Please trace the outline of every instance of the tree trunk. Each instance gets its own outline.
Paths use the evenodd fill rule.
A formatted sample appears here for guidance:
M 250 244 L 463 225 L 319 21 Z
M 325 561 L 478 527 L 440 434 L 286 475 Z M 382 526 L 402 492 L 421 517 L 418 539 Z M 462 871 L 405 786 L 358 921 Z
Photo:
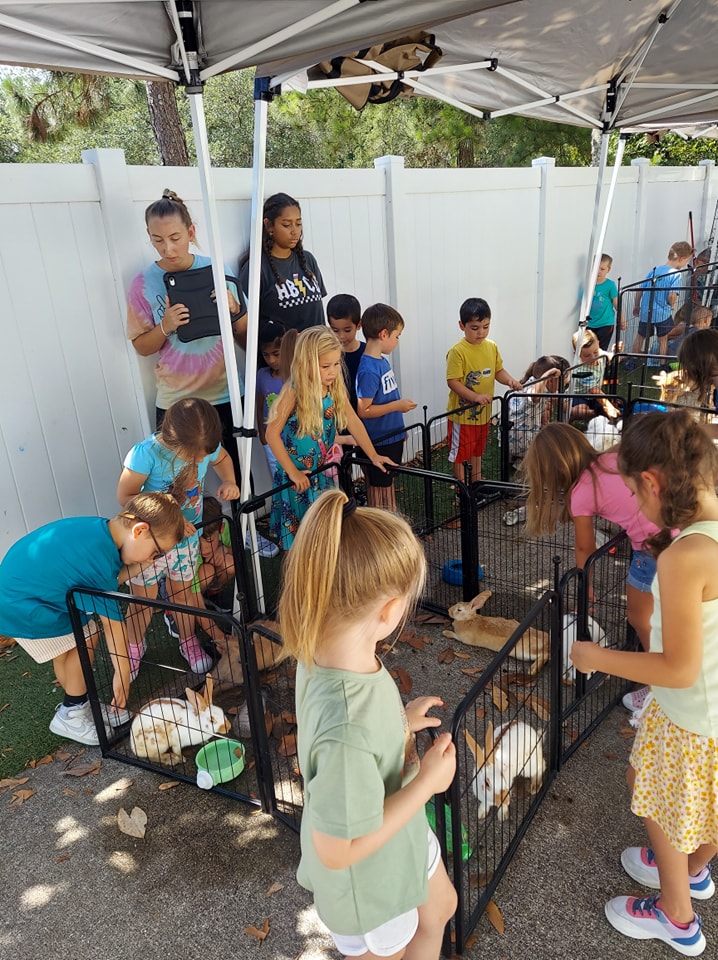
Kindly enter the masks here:
M 457 145 L 457 167 L 462 168 L 469 168 L 475 166 L 475 152 L 473 139 L 468 138 L 460 141 Z
M 146 81 L 147 102 L 151 121 L 162 164 L 176 166 L 189 166 L 189 157 L 187 145 L 179 114 L 173 84 L 162 81 Z

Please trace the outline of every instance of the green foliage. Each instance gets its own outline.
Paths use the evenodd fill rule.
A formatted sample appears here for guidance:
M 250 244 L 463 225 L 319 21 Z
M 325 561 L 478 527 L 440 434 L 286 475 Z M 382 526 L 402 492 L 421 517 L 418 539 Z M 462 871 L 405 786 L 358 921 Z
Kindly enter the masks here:
M 508 116 L 486 121 L 435 100 L 419 97 L 398 99 L 387 105 L 370 105 L 357 112 L 337 91 L 326 89 L 305 94 L 286 93 L 270 103 L 267 142 L 267 166 L 277 168 L 342 168 L 371 167 L 376 157 L 388 154 L 404 156 L 406 167 L 526 167 L 535 156 L 554 156 L 559 166 L 588 166 L 591 155 L 590 132 L 578 127 Z M 13 71 L 0 85 L 0 162 L 79 162 L 82 149 L 96 147 L 122 147 L 130 164 L 156 164 L 160 162 L 148 113 L 144 84 L 125 80 L 37 71 Z M 206 85 L 204 100 L 212 162 L 219 167 L 248 167 L 252 164 L 254 113 L 252 69 L 215 77 Z M 706 156 L 718 159 L 718 140 L 686 140 L 668 133 L 658 141 L 637 134 L 628 141 L 624 163 L 637 156 L 648 156 L 654 164 L 693 165 Z M 194 151 L 188 98 L 181 88 L 177 93 L 179 112 L 194 163 Z M 614 154 L 618 134 L 613 134 L 608 159 Z

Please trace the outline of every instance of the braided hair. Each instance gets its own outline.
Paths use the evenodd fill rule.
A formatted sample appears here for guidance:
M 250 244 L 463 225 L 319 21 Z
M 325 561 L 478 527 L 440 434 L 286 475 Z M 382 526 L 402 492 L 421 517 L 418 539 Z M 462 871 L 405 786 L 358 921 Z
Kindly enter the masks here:
M 285 193 L 277 193 L 266 199 L 263 206 L 263 218 L 262 249 L 267 258 L 276 282 L 279 286 L 284 282 L 278 271 L 272 252 L 274 241 L 266 225 L 266 220 L 272 224 L 279 218 L 284 210 L 289 207 L 295 207 L 301 212 L 301 207 L 297 200 Z M 307 278 L 313 281 L 314 275 L 307 263 L 301 236 L 294 249 L 299 259 L 301 268 Z

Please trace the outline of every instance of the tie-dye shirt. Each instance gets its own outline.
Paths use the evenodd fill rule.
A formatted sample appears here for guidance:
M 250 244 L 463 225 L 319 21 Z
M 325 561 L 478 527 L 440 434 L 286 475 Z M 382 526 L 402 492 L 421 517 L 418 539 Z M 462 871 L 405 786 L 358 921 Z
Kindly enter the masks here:
M 156 407 L 166 411 L 176 400 L 190 396 L 204 399 L 214 405 L 230 402 L 221 336 L 207 337 L 184 343 L 175 334 L 171 334 L 160 348 L 155 370 L 157 385 Z M 132 280 L 128 297 L 127 334 L 130 341 L 160 324 L 165 311 L 165 299 L 167 292 L 164 281 L 165 271 L 154 263 Z M 237 284 L 228 282 L 228 287 L 240 305 L 242 313 L 246 312 L 244 297 Z M 211 264 L 210 258 L 195 255 L 191 269 L 198 269 Z M 240 370 L 240 384 L 243 388 L 243 378 Z M 225 274 L 232 275 L 226 266 Z

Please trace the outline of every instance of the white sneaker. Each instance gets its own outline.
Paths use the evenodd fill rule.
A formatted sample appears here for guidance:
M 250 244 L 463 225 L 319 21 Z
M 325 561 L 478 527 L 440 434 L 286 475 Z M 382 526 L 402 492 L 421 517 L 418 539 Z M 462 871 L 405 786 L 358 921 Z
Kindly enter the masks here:
M 99 705 L 101 714 L 106 728 L 118 728 L 130 722 L 132 715 L 128 709 L 112 707 L 102 701 Z
M 251 735 L 251 728 L 248 710 L 248 703 L 246 700 L 239 709 L 236 716 L 237 727 L 238 735 L 243 738 L 249 738 Z M 263 691 L 261 694 L 263 707 L 266 712 L 267 696 Z
M 650 692 L 650 686 L 644 686 L 636 690 L 623 695 L 622 702 L 625 708 L 635 713 L 641 711 Z
M 49 726 L 50 731 L 59 736 L 85 745 L 94 746 L 99 746 L 99 739 L 92 716 L 89 701 L 85 703 L 68 707 L 61 703 L 56 707 L 55 714 Z
M 263 558 L 275 558 L 280 552 L 278 545 L 264 537 L 258 531 L 256 533 L 258 552 L 259 556 Z M 252 545 L 250 532 L 248 529 L 245 539 L 245 548 L 252 550 Z

